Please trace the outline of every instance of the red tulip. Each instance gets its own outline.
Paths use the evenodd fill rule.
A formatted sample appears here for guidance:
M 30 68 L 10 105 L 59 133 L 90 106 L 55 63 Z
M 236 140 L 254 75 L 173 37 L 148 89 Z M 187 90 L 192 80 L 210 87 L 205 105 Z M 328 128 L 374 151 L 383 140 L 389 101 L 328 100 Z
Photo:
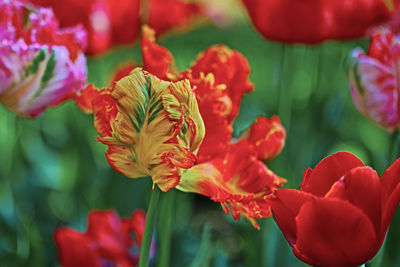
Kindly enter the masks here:
M 65 227 L 59 228 L 54 232 L 54 236 L 58 251 L 60 264 L 65 267 L 90 266 L 96 267 L 109 266 L 133 267 L 138 265 L 138 253 L 134 253 L 130 250 L 133 246 L 140 247 L 141 241 L 143 235 L 145 222 L 145 213 L 141 210 L 135 210 L 130 218 L 120 219 L 118 215 L 113 211 L 90 211 L 88 218 L 88 230 L 84 233 L 77 232 L 73 229 Z M 154 253 L 155 246 L 153 243 L 152 252 Z M 133 240 L 131 233 L 136 236 Z
M 309 168 L 305 171 L 300 191 L 289 189 L 279 189 L 267 198 L 272 210 L 274 218 L 298 258 L 306 263 L 317 266 L 356 266 L 366 263 L 377 253 L 381 246 L 397 206 L 400 200 L 400 158 L 388 168 L 380 179 L 373 169 L 364 165 L 359 159 L 352 154 L 345 152 L 340 152 L 323 159 L 313 170 Z
M 267 39 L 288 43 L 298 43 L 315 44 L 327 40 L 340 40 L 358 38 L 364 36 L 369 28 L 389 21 L 392 15 L 384 0 L 310 0 L 306 1 L 286 0 L 242 0 L 249 13 L 251 19 L 257 30 Z
M 372 121 L 385 128 L 390 132 L 394 132 L 400 128 L 400 120 L 399 83 L 397 82 L 400 77 L 400 73 L 398 73 L 398 65 L 400 61 L 400 36 L 393 33 L 389 27 L 380 27 L 371 32 L 371 40 L 367 54 L 361 48 L 357 48 L 351 53 L 348 75 L 350 83 L 350 89 L 354 103 L 358 110 L 364 115 Z

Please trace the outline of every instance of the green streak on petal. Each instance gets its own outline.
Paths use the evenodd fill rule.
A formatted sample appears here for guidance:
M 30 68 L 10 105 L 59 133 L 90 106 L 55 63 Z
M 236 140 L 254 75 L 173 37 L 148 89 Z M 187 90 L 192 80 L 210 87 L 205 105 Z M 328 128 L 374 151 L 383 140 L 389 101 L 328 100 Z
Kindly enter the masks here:
M 37 72 L 39 68 L 40 63 L 44 60 L 45 60 L 46 56 L 46 48 L 42 48 L 32 61 L 32 63 L 26 68 L 25 72 L 25 76 L 28 76 Z
M 364 92 L 364 90 L 361 83 L 361 79 L 360 75 L 358 71 L 359 71 L 359 62 L 360 61 L 356 60 L 352 67 L 354 69 L 352 69 L 354 80 L 355 85 L 360 94 L 363 94 Z
M 41 92 L 47 85 L 50 79 L 54 76 L 54 72 L 56 65 L 55 55 L 55 51 L 53 49 L 52 52 L 48 61 L 43 76 L 42 75 L 40 90 L 37 92 L 38 96 Z

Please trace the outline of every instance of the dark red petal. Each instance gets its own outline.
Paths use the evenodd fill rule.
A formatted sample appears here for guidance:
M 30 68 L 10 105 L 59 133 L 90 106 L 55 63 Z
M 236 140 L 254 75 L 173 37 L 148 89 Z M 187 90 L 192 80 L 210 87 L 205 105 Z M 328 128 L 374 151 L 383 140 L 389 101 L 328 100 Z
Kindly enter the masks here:
M 184 29 L 189 27 L 191 21 L 195 16 L 200 14 L 201 8 L 199 4 L 195 3 L 191 3 L 186 1 L 176 0 L 151 0 L 150 3 L 149 26 L 155 30 L 158 36 L 159 35 L 168 30 L 174 28 L 178 28 Z
M 100 257 L 96 254 L 94 244 L 91 243 L 91 239 L 85 234 L 80 233 L 72 229 L 64 227 L 57 229 L 54 233 L 54 238 L 57 246 L 59 263 L 65 267 L 87 267 L 85 266 L 101 267 Z
M 315 198 L 312 195 L 304 192 L 292 189 L 279 189 L 271 195 L 266 198 L 268 203 L 271 207 L 274 218 L 278 225 L 288 242 L 292 245 L 296 243 L 297 236 L 295 218 L 298 214 L 302 205 L 308 201 L 309 201 Z
M 311 193 L 318 196 L 323 196 L 330 190 L 331 186 L 343 176 L 347 172 L 353 168 L 357 167 L 364 166 L 361 160 L 352 154 L 347 152 L 339 152 L 325 158 L 313 169 L 311 173 L 307 172 L 307 176 L 303 181 L 301 186 L 301 190 L 307 192 Z
M 112 36 L 112 40 L 113 44 L 126 44 L 134 42 L 138 38 L 140 31 L 140 1 L 134 0 L 121 0 L 115 1 L 111 0 L 107 0 L 110 10 L 110 19 Z
M 382 187 L 383 209 L 382 223 L 380 237 L 383 242 L 383 240 L 385 235 L 400 200 L 400 157 L 385 171 L 380 180 L 381 186 Z
M 297 240 L 294 251 L 298 251 L 307 258 L 312 261 L 307 264 L 322 266 L 357 266 L 365 263 L 373 257 L 377 251 L 377 238 L 372 223 L 364 213 L 357 207 L 344 200 L 329 198 L 320 198 L 308 202 L 303 205 L 296 219 L 297 231 Z
M 331 0 L 327 1 L 315 0 L 300 1 L 286 0 L 242 0 L 249 13 L 251 19 L 254 25 L 261 34 L 267 39 L 289 43 L 298 43 L 315 44 L 325 40 L 334 39 L 338 40 L 358 38 L 364 36 L 370 27 L 385 23 L 391 19 L 391 13 L 385 3 L 387 1 L 377 0 Z
M 345 174 L 343 178 L 336 182 L 329 192 L 327 193 L 326 197 L 337 197 L 348 201 L 362 210 L 369 218 L 373 224 L 377 235 L 379 234 L 382 214 L 382 207 L 381 188 L 379 178 L 375 170 L 369 167 L 359 167 L 351 170 Z

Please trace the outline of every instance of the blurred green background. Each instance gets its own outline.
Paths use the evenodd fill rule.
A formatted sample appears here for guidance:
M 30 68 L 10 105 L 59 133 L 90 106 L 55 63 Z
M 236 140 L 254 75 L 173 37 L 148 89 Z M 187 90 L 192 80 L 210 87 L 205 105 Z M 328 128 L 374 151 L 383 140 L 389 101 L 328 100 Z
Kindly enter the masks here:
M 67 225 L 83 231 L 86 227 L 87 212 L 92 209 L 115 209 L 122 217 L 127 216 L 136 208 L 147 209 L 152 184 L 150 179 L 129 179 L 111 169 L 104 155 L 107 146 L 95 141 L 96 134 L 91 116 L 83 113 L 70 101 L 60 106 L 49 109 L 37 119 L 18 118 L 0 105 L 0 266 L 57 266 L 57 256 L 52 234 L 57 227 Z M 222 43 L 241 52 L 248 60 L 252 70 L 250 79 L 256 85 L 254 92 L 246 95 L 243 99 L 240 113 L 234 124 L 235 136 L 247 128 L 259 114 L 269 116 L 278 114 L 287 130 L 287 141 L 283 152 L 267 165 L 279 175 L 287 179 L 286 188 L 299 188 L 304 170 L 308 167 L 314 167 L 323 157 L 338 151 L 351 151 L 381 174 L 389 165 L 387 154 L 389 143 L 389 134 L 360 115 L 352 103 L 346 76 L 346 61 L 350 50 L 358 46 L 367 48 L 369 40 L 359 40 L 348 42 L 327 42 L 319 46 L 288 45 L 267 41 L 260 36 L 247 20 L 223 29 L 210 26 L 199 28 L 185 34 L 171 36 L 159 41 L 174 54 L 179 71 L 189 67 L 198 54 L 213 44 Z M 159 215 L 158 222 L 161 226 L 165 224 L 165 220 L 172 219 L 171 266 L 269 266 L 306 266 L 292 254 L 290 247 L 271 218 L 260 220 L 261 231 L 254 229 L 248 222 L 236 221 L 224 214 L 219 204 L 199 195 L 177 192 L 173 210 L 169 216 Z M 131 47 L 116 49 L 102 56 L 88 59 L 89 81 L 100 87 L 106 86 L 117 67 L 130 61 L 141 63 L 140 50 L 137 43 Z M 400 266 L 400 215 L 398 211 L 392 222 L 381 259 L 372 261 L 371 266 Z

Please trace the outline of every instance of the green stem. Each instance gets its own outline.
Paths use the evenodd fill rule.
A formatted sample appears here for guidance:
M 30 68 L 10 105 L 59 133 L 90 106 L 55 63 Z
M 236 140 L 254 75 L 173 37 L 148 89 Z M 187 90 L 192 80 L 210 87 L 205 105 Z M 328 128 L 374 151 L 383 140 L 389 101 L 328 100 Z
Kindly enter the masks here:
M 397 157 L 398 155 L 397 147 L 397 143 L 398 131 L 396 131 L 391 134 L 389 142 L 389 146 L 387 159 L 388 163 L 387 166 L 390 166 Z
M 289 75 L 293 75 L 293 73 L 289 73 L 289 67 L 290 69 L 289 61 L 288 52 L 290 48 L 283 44 L 281 54 L 281 69 L 280 76 L 281 80 L 279 88 L 279 99 L 278 114 L 281 120 L 285 127 L 287 132 L 289 132 L 291 116 L 292 93 L 290 89 L 291 83 L 284 83 L 289 79 Z M 284 86 L 288 84 L 290 86 Z
M 157 206 L 160 194 L 160 189 L 156 185 L 152 192 L 150 201 L 146 217 L 146 222 L 143 236 L 141 244 L 139 262 L 139 267 L 145 267 L 149 266 L 149 253 L 152 237 L 153 230 L 155 221 Z
M 159 232 L 160 236 L 159 240 L 160 244 L 159 251 L 158 262 L 157 267 L 166 267 L 170 266 L 170 252 L 173 220 L 174 216 L 174 212 L 176 191 L 175 189 L 171 189 L 170 191 L 162 196 L 160 216 L 162 219 L 162 223 L 160 226 L 160 230 Z
M 387 167 L 389 167 L 397 157 L 398 151 L 397 147 L 397 143 L 398 131 L 396 131 L 391 134 L 389 141 L 389 144 L 387 158 Z M 385 252 L 387 238 L 386 237 L 379 251 L 372 261 L 371 264 L 373 267 L 377 267 L 382 266 L 382 263 L 384 255 L 384 250 Z

